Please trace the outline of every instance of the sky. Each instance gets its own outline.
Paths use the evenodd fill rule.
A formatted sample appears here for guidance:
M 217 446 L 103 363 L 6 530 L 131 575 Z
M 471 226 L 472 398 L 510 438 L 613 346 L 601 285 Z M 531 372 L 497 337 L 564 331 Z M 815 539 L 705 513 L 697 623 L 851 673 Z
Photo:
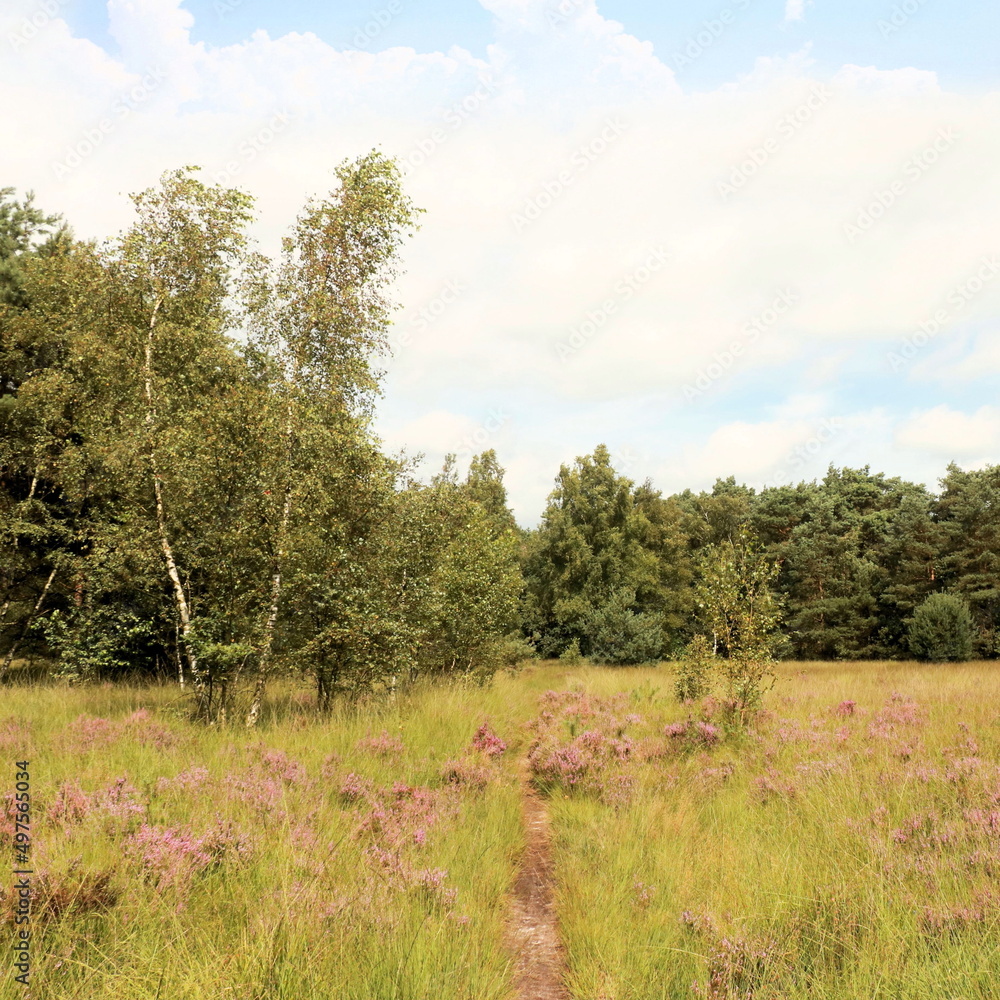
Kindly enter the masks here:
M 423 455 L 428 475 L 452 452 L 463 467 L 474 452 L 496 449 L 520 523 L 537 524 L 560 465 L 607 443 L 619 472 L 670 493 L 732 475 L 755 488 L 822 477 L 829 465 L 871 468 L 934 486 L 950 460 L 968 468 L 1000 462 L 1000 89 L 994 42 L 1000 35 L 1000 5 L 972 0 L 694 0 L 685 4 L 629 0 L 341 0 L 0 0 L 0 101 L 7 124 L 0 148 L 0 185 L 33 190 L 41 208 L 64 213 L 80 237 L 110 237 L 131 222 L 129 193 L 150 186 L 168 168 L 199 163 L 210 180 L 248 190 L 258 201 L 257 237 L 271 254 L 307 198 L 329 190 L 335 165 L 376 147 L 400 160 L 407 192 L 425 212 L 419 232 L 406 244 L 376 429 L 389 450 Z

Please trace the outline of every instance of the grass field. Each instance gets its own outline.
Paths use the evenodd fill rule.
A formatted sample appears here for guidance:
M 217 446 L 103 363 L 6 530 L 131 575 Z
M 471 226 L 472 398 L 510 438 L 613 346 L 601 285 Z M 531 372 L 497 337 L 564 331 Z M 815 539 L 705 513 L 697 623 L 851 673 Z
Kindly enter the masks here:
M 740 737 L 724 731 L 714 702 L 677 705 L 668 668 L 632 669 L 535 665 L 483 688 L 458 684 L 419 687 L 389 703 L 341 705 L 325 720 L 313 715 L 310 694 L 289 687 L 277 693 L 259 730 L 209 730 L 188 722 L 176 688 L 14 686 L 3 689 L 0 738 L 7 764 L 0 795 L 14 791 L 15 761 L 30 757 L 35 880 L 32 998 L 358 998 L 501 1000 L 515 996 L 512 960 L 504 948 L 504 925 L 523 847 L 520 776 L 526 770 L 549 804 L 556 898 L 572 996 L 597 1000 L 679 997 L 966 998 L 996 996 L 1000 975 L 1000 673 L 994 665 L 784 664 L 754 730 Z M 11 939 L 14 902 L 6 876 L 0 916 Z M 7 962 L 0 997 L 24 997 Z

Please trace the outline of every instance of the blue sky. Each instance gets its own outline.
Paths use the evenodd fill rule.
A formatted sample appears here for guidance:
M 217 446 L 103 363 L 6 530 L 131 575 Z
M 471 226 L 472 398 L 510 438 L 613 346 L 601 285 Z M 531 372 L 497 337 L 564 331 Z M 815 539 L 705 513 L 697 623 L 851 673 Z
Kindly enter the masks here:
M 874 0 L 816 0 L 804 4 L 802 20 L 785 20 L 785 0 L 694 0 L 656 3 L 645 0 L 604 0 L 597 7 L 605 17 L 621 22 L 629 33 L 653 43 L 656 54 L 670 66 L 705 27 L 729 9 L 736 29 L 723 31 L 693 64 L 679 69 L 679 76 L 692 88 L 713 88 L 751 70 L 760 55 L 786 55 L 808 45 L 820 72 L 830 73 L 847 62 L 893 69 L 915 66 L 934 70 L 948 88 L 975 88 L 995 83 L 997 71 L 996 44 L 1000 34 L 1000 5 L 984 0 L 910 0 L 909 4 Z M 390 7 L 390 0 L 281 0 L 186 0 L 183 6 L 195 16 L 193 38 L 215 46 L 236 44 L 260 28 L 275 38 L 291 32 L 312 32 L 336 48 L 355 47 L 359 38 L 372 51 L 392 46 L 409 46 L 421 51 L 445 51 L 457 44 L 481 56 L 493 39 L 493 17 L 474 0 L 399 0 Z M 107 31 L 107 10 L 102 0 L 74 0 L 67 7 L 69 21 L 80 34 L 114 48 Z M 390 21 L 369 39 L 363 31 L 395 8 Z M 895 9 L 906 17 L 897 29 L 892 21 Z M 896 30 L 879 29 L 882 21 Z M 549 5 L 558 12 L 559 2 Z
M 401 160 L 407 189 L 426 211 L 422 230 L 408 246 L 377 428 L 389 448 L 425 453 L 428 473 L 448 454 L 497 449 L 519 519 L 536 521 L 559 465 L 606 441 L 624 472 L 668 491 L 705 488 L 730 473 L 755 486 L 821 476 L 830 462 L 873 468 L 933 484 L 951 459 L 968 466 L 1000 462 L 1000 91 L 995 54 L 1000 5 L 961 0 L 748 0 L 656 4 L 625 0 L 371 0 L 321 4 L 295 0 L 9 0 L 0 15 L 10 54 L 0 61 L 0 96 L 18 140 L 0 149 L 0 183 L 36 189 L 40 205 L 64 212 L 83 236 L 106 237 L 130 222 L 128 193 L 146 186 L 170 166 L 199 162 L 213 180 L 246 188 L 259 200 L 259 240 L 271 252 L 305 198 L 329 185 L 331 167 L 376 145 Z

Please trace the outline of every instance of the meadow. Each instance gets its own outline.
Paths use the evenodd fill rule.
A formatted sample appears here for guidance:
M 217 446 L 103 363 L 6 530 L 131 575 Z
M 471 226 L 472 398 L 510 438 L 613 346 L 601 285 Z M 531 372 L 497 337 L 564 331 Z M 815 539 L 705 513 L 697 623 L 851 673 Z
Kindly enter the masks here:
M 9 844 L 15 761 L 30 758 L 33 824 L 32 998 L 123 1000 L 208 997 L 511 1000 L 518 995 L 507 924 L 526 841 L 521 809 L 528 780 L 548 809 L 555 899 L 569 995 L 580 1000 L 671 998 L 966 998 L 994 996 L 1000 976 L 1000 891 L 1000 675 L 992 664 L 785 663 L 749 733 L 729 732 L 716 699 L 678 704 L 670 668 L 609 668 L 543 663 L 499 675 L 488 685 L 425 682 L 389 700 L 336 704 L 329 716 L 316 715 L 313 694 L 289 683 L 275 692 L 257 731 L 194 724 L 176 686 L 15 684 L 3 689 L 0 741 L 7 762 L 5 846 Z M 15 901 L 5 878 L 0 917 L 10 938 Z M 0 998 L 26 996 L 5 967 Z

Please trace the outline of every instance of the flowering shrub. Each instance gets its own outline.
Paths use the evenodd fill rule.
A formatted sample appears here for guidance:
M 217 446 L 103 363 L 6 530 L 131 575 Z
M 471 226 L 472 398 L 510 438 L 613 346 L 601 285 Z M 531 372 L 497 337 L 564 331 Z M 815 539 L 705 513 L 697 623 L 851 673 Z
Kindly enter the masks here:
M 25 746 L 31 745 L 31 727 L 15 717 L 11 716 L 0 721 L 0 750 L 20 752 Z
M 280 750 L 261 748 L 260 760 L 264 771 L 269 777 L 275 778 L 290 785 L 303 785 L 309 783 L 305 767 Z
M 372 785 L 370 781 L 352 772 L 345 776 L 341 783 L 339 794 L 342 800 L 348 803 L 353 803 L 366 798 L 371 793 Z
M 494 733 L 488 723 L 484 722 L 475 733 L 472 742 L 472 747 L 488 757 L 495 757 L 504 753 L 507 748 L 507 744 Z
M 211 865 L 212 857 L 203 845 L 203 840 L 192 835 L 188 828 L 168 828 L 143 824 L 124 845 L 126 855 L 136 858 L 142 867 L 145 877 L 159 888 L 170 886 L 185 889 L 195 875 Z
M 185 895 L 195 876 L 202 873 L 212 866 L 230 862 L 242 865 L 249 861 L 253 853 L 253 842 L 247 835 L 235 829 L 232 823 L 219 818 L 215 827 L 202 836 L 195 836 L 189 827 L 165 827 L 143 824 L 124 844 L 125 855 L 138 861 L 146 880 L 161 888 L 173 887 Z
M 382 757 L 396 757 L 405 753 L 405 745 L 401 739 L 389 735 L 384 729 L 379 737 L 369 737 L 359 740 L 356 745 L 357 751 L 370 751 Z
M 76 781 L 71 779 L 63 782 L 57 787 L 56 793 L 46 810 L 46 815 L 52 822 L 57 823 L 65 827 L 71 824 L 81 822 L 90 812 L 92 808 L 92 803 L 90 798 L 82 789 Z
M 677 749 L 690 751 L 711 749 L 721 741 L 722 731 L 718 726 L 706 721 L 689 719 L 684 722 L 678 722 L 667 725 L 664 730 L 664 734 L 667 738 L 668 744 Z
M 464 757 L 457 760 L 449 760 L 443 765 L 441 773 L 442 780 L 447 784 L 460 785 L 475 789 L 484 789 L 495 776 L 494 770 L 487 764 L 475 759 Z
M 138 799 L 138 790 L 128 781 L 127 776 L 123 776 L 92 796 L 92 809 L 114 820 L 127 822 L 146 813 L 146 805 Z
M 752 784 L 753 790 L 760 804 L 766 804 L 775 799 L 793 799 L 797 793 L 797 789 L 794 783 L 785 779 L 776 769 L 770 767 L 766 773 L 755 778 Z
M 209 780 L 209 772 L 207 768 L 199 766 L 193 766 L 181 772 L 172 779 L 162 777 L 157 780 L 156 788 L 158 792 L 165 792 L 174 789 L 184 792 L 189 792 L 199 788 Z
M 476 731 L 467 749 L 459 759 L 447 761 L 442 770 L 442 780 L 449 784 L 460 785 L 480 790 L 499 777 L 500 773 L 497 767 L 498 759 L 507 750 L 507 744 L 493 731 L 488 722 L 484 722 Z
M 709 949 L 708 964 L 708 981 L 706 985 L 694 984 L 692 988 L 695 995 L 711 1000 L 733 1000 L 751 997 L 762 988 L 777 983 L 785 973 L 786 957 L 773 939 L 760 940 L 739 936 L 730 937 L 724 936 L 713 941 Z

